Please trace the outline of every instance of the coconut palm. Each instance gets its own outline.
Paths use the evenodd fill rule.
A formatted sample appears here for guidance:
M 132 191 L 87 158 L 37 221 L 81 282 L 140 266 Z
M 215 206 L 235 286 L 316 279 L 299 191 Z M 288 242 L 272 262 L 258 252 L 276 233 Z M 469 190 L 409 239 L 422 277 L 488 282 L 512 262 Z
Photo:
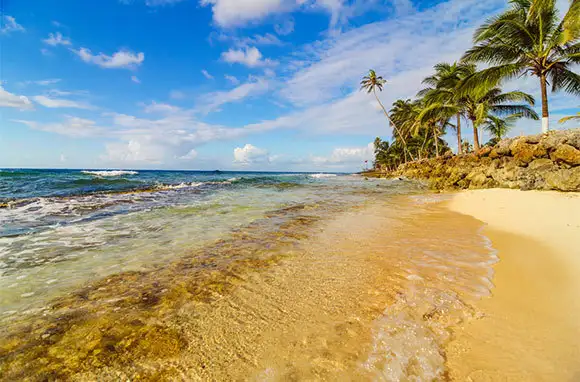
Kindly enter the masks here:
M 483 128 L 490 133 L 491 137 L 491 142 L 496 143 L 503 139 L 507 134 L 514 126 L 517 119 L 522 116 L 518 114 L 514 114 L 502 119 L 502 118 L 493 115 L 489 115 L 486 120 L 483 124 Z
M 456 62 L 452 64 L 446 63 L 440 63 L 434 66 L 435 74 L 424 79 L 422 84 L 429 86 L 419 92 L 417 96 L 424 97 L 426 104 L 437 103 L 443 103 L 457 106 L 457 113 L 448 117 L 455 117 L 456 122 L 454 129 L 456 130 L 457 142 L 457 150 L 458 154 L 463 154 L 462 143 L 461 120 L 464 115 L 464 111 L 462 107 L 463 100 L 460 94 L 457 90 L 462 81 L 471 75 L 476 71 L 475 65 Z
M 580 95 L 580 76 L 572 71 L 573 66 L 580 63 L 580 1 L 572 0 L 568 10 L 561 20 L 558 16 L 558 11 L 555 6 L 556 0 L 510 0 L 510 8 L 503 13 L 487 20 L 474 34 L 475 46 L 467 51 L 463 57 L 465 62 L 484 62 L 492 66 L 474 75 L 464 85 L 466 89 L 470 90 L 482 84 L 495 87 L 500 81 L 512 79 L 525 75 L 531 75 L 539 78 L 542 103 L 542 131 L 549 131 L 549 112 L 547 90 L 547 85 L 551 84 L 552 92 L 563 90 L 569 93 Z
M 480 150 L 479 133 L 479 127 L 487 120 L 489 115 L 501 116 L 518 115 L 519 118 L 530 118 L 535 120 L 539 119 L 538 114 L 529 106 L 534 106 L 535 102 L 533 97 L 526 93 L 519 91 L 515 91 L 503 93 L 499 87 L 486 88 L 484 83 L 478 87 L 473 88 L 468 92 L 463 91 L 462 101 L 461 105 L 457 105 L 440 102 L 433 102 L 423 111 L 420 117 L 422 120 L 447 115 L 453 115 L 463 110 L 467 119 L 471 121 L 473 127 L 474 143 L 474 151 L 476 152 Z
M 376 99 L 383 111 L 387 119 L 401 140 L 406 153 L 406 143 L 404 138 L 401 134 L 397 126 L 392 120 L 384 106 L 380 100 L 376 91 L 377 90 L 382 91 L 384 86 L 386 82 L 382 76 L 377 76 L 376 71 L 370 69 L 368 75 L 364 76 L 360 84 L 361 86 L 361 90 L 365 90 L 369 93 L 373 93 Z
M 572 120 L 580 120 L 580 112 L 578 112 L 577 115 L 569 116 L 563 118 L 559 120 L 559 123 L 565 123 Z

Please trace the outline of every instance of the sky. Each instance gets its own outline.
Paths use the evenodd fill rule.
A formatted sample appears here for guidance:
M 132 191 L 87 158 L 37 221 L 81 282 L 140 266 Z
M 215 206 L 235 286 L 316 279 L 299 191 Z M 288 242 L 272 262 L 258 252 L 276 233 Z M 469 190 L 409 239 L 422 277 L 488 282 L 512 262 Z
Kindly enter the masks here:
M 0 26 L 0 167 L 225 170 L 305 171 L 357 171 L 373 158 L 372 140 L 378 136 L 390 140 L 392 132 L 372 95 L 359 91 L 360 78 L 373 68 L 388 81 L 380 97 L 387 106 L 399 98 L 412 98 L 422 86 L 421 80 L 432 73 L 433 64 L 458 60 L 470 45 L 474 29 L 487 18 L 505 9 L 507 0 L 143 0 L 61 1 L 23 0 L 5 1 Z M 580 98 L 560 93 L 550 96 L 552 127 L 567 128 L 556 123 L 560 117 L 579 112 Z M 523 78 L 505 87 L 527 91 L 539 98 L 539 82 L 534 78 Z M 522 120 L 511 134 L 540 133 L 540 122 Z M 449 132 L 446 138 L 453 147 L 454 137 Z M 565 8 L 568 0 L 559 0 L 560 7 Z M 464 138 L 473 139 L 468 128 Z

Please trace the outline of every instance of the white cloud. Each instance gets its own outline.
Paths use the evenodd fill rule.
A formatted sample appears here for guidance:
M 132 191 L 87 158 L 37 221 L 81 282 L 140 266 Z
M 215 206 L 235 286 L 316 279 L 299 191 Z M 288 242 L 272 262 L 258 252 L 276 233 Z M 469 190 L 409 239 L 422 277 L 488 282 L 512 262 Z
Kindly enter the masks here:
M 173 99 L 183 99 L 187 96 L 182 91 L 176 90 L 171 90 L 169 96 Z
M 391 130 L 372 96 L 358 90 L 360 79 L 371 68 L 375 69 L 389 81 L 380 96 L 388 108 L 396 99 L 413 97 L 422 86 L 421 82 L 424 77 L 432 73 L 434 64 L 444 61 L 451 62 L 459 59 L 464 51 L 471 45 L 471 38 L 474 28 L 490 15 L 505 6 L 504 0 L 493 0 L 486 2 L 475 0 L 453 0 L 426 10 L 366 25 L 306 46 L 289 59 L 282 60 L 287 65 L 281 68 L 281 73 L 294 73 L 280 81 L 282 86 L 277 95 L 299 108 L 276 119 L 245 125 L 262 131 L 283 128 L 300 130 L 313 134 L 350 134 L 389 137 Z
M 204 6 L 210 5 L 212 8 L 214 22 L 220 26 L 224 27 L 239 26 L 243 25 L 249 22 L 260 20 L 272 14 L 290 10 L 294 5 L 292 1 L 278 0 L 201 0 L 200 3 Z
M 262 21 L 273 15 L 280 14 L 302 9 L 305 10 L 320 10 L 331 14 L 331 26 L 335 25 L 340 21 L 345 5 L 343 0 L 200 0 L 201 6 L 211 6 L 213 14 L 213 19 L 216 24 L 221 27 L 238 27 Z M 291 29 L 288 25 L 285 30 Z M 359 5 L 357 0 L 355 6 Z
M 242 49 L 231 49 L 227 51 L 222 53 L 222 60 L 229 63 L 238 63 L 250 67 L 258 67 L 265 66 L 274 65 L 277 63 L 268 59 L 264 60 L 261 52 L 255 47 L 247 47 Z
M 250 144 L 247 144 L 243 147 L 238 147 L 234 149 L 234 163 L 242 165 L 247 165 L 259 163 L 270 163 L 270 158 L 269 153 L 267 150 L 259 148 Z
M 43 106 L 49 108 L 65 108 L 88 109 L 94 109 L 94 107 L 87 103 L 70 100 L 44 96 L 43 95 L 40 95 L 32 97 L 34 101 Z
M 182 159 L 185 160 L 193 158 L 193 151 L 198 146 L 212 141 L 232 139 L 248 134 L 248 130 L 227 128 L 217 125 L 210 125 L 200 122 L 193 118 L 191 110 L 181 110 L 177 112 L 168 114 L 161 118 L 153 119 L 140 118 L 135 116 L 115 113 L 107 115 L 112 118 L 112 123 L 117 129 L 114 136 L 118 141 L 106 145 L 106 153 L 100 158 L 106 162 L 114 165 L 135 164 L 160 164 Z
M 110 56 L 100 53 L 93 55 L 89 49 L 85 48 L 81 48 L 78 50 L 71 49 L 75 53 L 85 62 L 94 64 L 104 68 L 121 68 L 132 69 L 142 64 L 144 60 L 144 53 L 135 53 L 125 50 L 121 50 L 114 53 Z
M 0 33 L 3 34 L 9 34 L 13 32 L 24 32 L 25 28 L 21 25 L 17 23 L 14 17 L 6 15 L 2 15 L 4 16 L 1 16 L 1 23 L 2 27 L 0 29 Z
M 369 143 L 367 146 L 361 147 L 357 147 L 335 148 L 329 157 L 324 157 L 316 156 L 312 157 L 312 162 L 317 165 L 354 165 L 363 164 L 367 161 L 371 162 L 374 157 L 374 147 L 373 143 Z
M 61 81 L 61 79 L 54 78 L 56 79 L 49 79 L 36 81 L 35 83 L 42 86 L 46 86 L 51 85 L 57 83 Z
M 234 85 L 237 85 L 241 82 L 235 76 L 227 75 L 228 74 L 224 75 L 224 78 Z
M 61 79 L 55 78 L 51 79 L 48 79 L 32 81 L 24 81 L 19 84 L 25 86 L 31 84 L 42 86 L 46 86 L 55 84 L 61 81 Z
M 198 154 L 196 150 L 195 149 L 191 149 L 186 155 L 179 157 L 179 159 L 184 160 L 193 160 L 197 158 Z
M 205 78 L 210 79 L 214 79 L 214 78 L 208 71 L 204 69 L 205 70 L 201 70 L 201 72 Z
M 51 24 L 56 27 L 59 28 L 61 28 L 65 26 L 61 23 L 55 20 L 54 20 L 50 22 L 52 23 Z
M 137 76 L 133 75 L 132 77 L 131 75 L 131 81 L 135 83 L 140 84 L 141 82 L 139 78 Z
M 224 33 L 224 32 L 219 33 L 215 33 L 210 36 L 210 43 L 215 39 L 222 42 L 230 42 L 234 45 L 239 47 L 243 47 L 260 45 L 265 46 L 270 45 L 279 46 L 283 45 L 282 41 L 278 37 L 273 34 L 269 33 L 263 34 L 254 34 L 253 36 L 241 37 Z
M 33 109 L 32 102 L 25 96 L 19 96 L 14 94 L 7 91 L 0 85 L 0 107 L 17 108 L 23 110 L 29 109 Z
M 166 114 L 177 113 L 181 111 L 181 108 L 180 108 L 176 106 L 164 103 L 158 103 L 154 101 L 147 105 L 145 106 L 144 111 L 147 113 L 157 113 Z
M 269 89 L 269 83 L 265 79 L 258 78 L 238 86 L 235 88 L 228 91 L 213 92 L 199 97 L 199 104 L 197 109 L 204 113 L 208 113 L 214 111 L 219 110 L 220 106 L 228 103 L 237 102 L 249 97 L 264 93 Z
M 67 46 L 72 44 L 70 40 L 62 35 L 59 31 L 54 34 L 49 32 L 49 36 L 47 39 L 41 40 L 46 44 L 51 46 L 55 46 L 62 45 Z
M 62 154 L 61 152 L 60 157 L 59 159 L 61 163 L 65 163 L 67 160 L 67 158 L 63 152 Z
M 33 129 L 43 131 L 54 133 L 71 137 L 80 138 L 94 137 L 102 133 L 103 129 L 97 126 L 94 121 L 72 116 L 65 116 L 65 121 L 60 123 L 50 123 L 44 124 L 33 121 L 21 120 L 15 120 L 15 121 L 26 125 Z

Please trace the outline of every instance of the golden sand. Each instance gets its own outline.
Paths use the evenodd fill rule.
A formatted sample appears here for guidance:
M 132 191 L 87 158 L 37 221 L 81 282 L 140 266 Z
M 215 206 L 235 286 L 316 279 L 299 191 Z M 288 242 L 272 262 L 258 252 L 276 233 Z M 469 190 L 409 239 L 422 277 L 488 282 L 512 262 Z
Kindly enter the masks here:
M 448 366 L 452 378 L 459 381 L 580 381 L 580 195 L 545 192 L 525 192 L 509 190 L 484 190 L 459 193 L 449 205 L 451 209 L 471 215 L 488 223 L 485 232 L 497 250 L 500 260 L 495 269 L 493 296 L 477 305 L 485 315 L 481 320 L 470 322 L 456 330 L 456 338 L 447 348 Z

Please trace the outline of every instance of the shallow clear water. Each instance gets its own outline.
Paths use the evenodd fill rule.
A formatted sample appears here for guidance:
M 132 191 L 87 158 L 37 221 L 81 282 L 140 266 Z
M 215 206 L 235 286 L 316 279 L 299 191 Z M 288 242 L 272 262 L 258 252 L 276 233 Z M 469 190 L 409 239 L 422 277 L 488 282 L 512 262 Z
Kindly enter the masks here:
M 343 174 L 35 171 L 19 171 L 2 177 L 3 206 L 0 210 L 0 368 L 12 379 L 118 380 L 139 378 L 146 380 L 290 380 L 294 379 L 359 380 L 437 380 L 445 377 L 445 346 L 455 325 L 477 316 L 473 302 L 490 294 L 495 254 L 480 232 L 481 223 L 458 215 L 445 214 L 431 207 L 441 201 L 441 196 L 425 193 L 420 185 L 399 180 L 369 179 Z
M 124 271 L 148 269 L 176 258 L 221 236 L 237 227 L 242 227 L 276 209 L 297 204 L 314 204 L 330 200 L 347 203 L 362 200 L 365 190 L 386 186 L 385 181 L 361 182 L 359 178 L 341 174 L 253 173 L 241 172 L 128 171 L 32 170 L 1 170 L 0 177 L 0 201 L 6 206 L 0 210 L 0 317 L 42 308 L 43 302 L 67 289 L 97 278 Z

